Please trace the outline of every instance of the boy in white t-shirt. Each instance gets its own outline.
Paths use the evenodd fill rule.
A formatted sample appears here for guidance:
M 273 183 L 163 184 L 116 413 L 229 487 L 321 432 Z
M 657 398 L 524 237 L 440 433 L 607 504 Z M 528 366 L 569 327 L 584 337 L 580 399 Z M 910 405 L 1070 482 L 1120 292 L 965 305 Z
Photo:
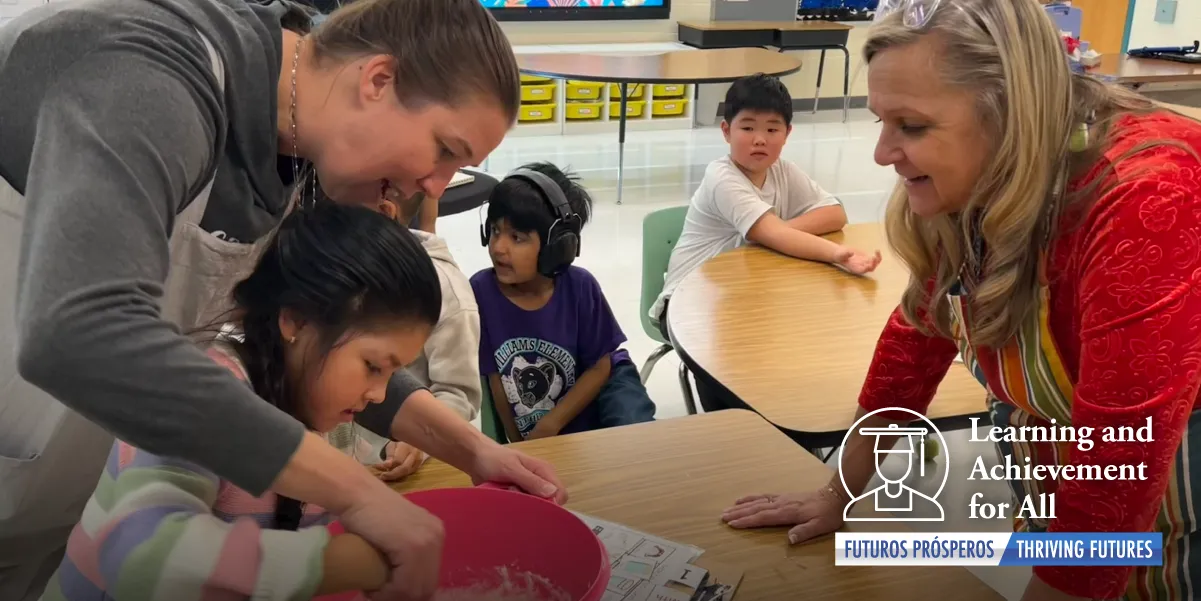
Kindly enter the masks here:
M 663 290 L 649 314 L 666 336 L 666 309 L 670 296 L 682 279 L 709 259 L 751 241 L 793 257 L 836 264 L 853 273 L 863 274 L 874 270 L 880 261 L 880 252 L 866 253 L 818 237 L 839 230 L 847 223 L 846 214 L 839 200 L 825 191 L 795 164 L 779 156 L 791 130 L 792 100 L 789 91 L 778 78 L 759 74 L 736 80 L 726 94 L 722 132 L 731 149 L 729 155 L 711 162 L 692 199 L 680 238 L 671 256 Z
M 663 291 L 651 311 L 651 318 L 660 322 L 667 300 L 682 279 L 710 258 L 751 241 L 793 257 L 837 264 L 854 273 L 861 274 L 873 271 L 879 261 L 879 253 L 869 254 L 831 242 L 818 236 L 840 230 L 847 222 L 846 214 L 839 200 L 825 191 L 794 163 L 779 156 L 791 130 L 792 111 L 790 94 L 779 78 L 758 74 L 735 80 L 725 98 L 722 132 L 730 147 L 730 154 L 710 163 L 699 187 L 692 197 L 682 234 L 671 256 Z

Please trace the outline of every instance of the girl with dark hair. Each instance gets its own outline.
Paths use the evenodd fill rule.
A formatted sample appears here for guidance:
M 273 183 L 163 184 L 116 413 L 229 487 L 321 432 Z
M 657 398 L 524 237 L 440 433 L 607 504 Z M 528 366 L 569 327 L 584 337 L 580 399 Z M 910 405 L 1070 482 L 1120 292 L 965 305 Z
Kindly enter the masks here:
M 228 312 L 231 286 L 248 273 L 262 247 L 292 205 L 299 186 L 319 186 L 338 203 L 374 206 L 381 197 L 439 196 L 458 168 L 476 164 L 494 149 L 514 122 L 521 102 L 516 58 L 501 28 L 477 0 L 358 0 L 344 4 L 314 28 L 311 8 L 286 0 L 78 0 L 39 5 L 0 28 L 0 378 L 0 590 L 4 601 L 36 600 L 62 553 L 115 437 L 153 453 L 190 460 L 255 495 L 273 491 L 331 509 L 345 526 L 385 551 L 394 569 L 381 601 L 427 599 L 438 578 L 442 524 L 401 498 L 286 413 L 274 410 L 182 336 Z M 566 495 L 551 466 L 489 440 L 446 408 L 414 379 L 398 369 L 383 401 L 356 415 L 356 423 L 382 436 L 404 441 L 482 481 L 501 481 L 562 502 Z
M 412 234 L 391 219 L 368 209 L 325 203 L 289 216 L 267 247 L 254 271 L 233 289 L 235 322 L 205 348 L 209 357 L 254 390 L 266 402 L 299 420 L 307 429 L 325 435 L 338 428 L 352 428 L 355 414 L 384 400 L 391 373 L 414 360 L 439 316 L 442 295 L 432 261 Z M 323 526 L 330 518 L 323 508 L 271 493 L 257 497 L 191 462 L 157 455 L 118 441 L 110 452 L 107 468 L 70 540 L 66 558 L 45 592 L 45 598 L 90 601 L 117 593 L 127 599 L 188 598 L 224 593 L 266 600 L 307 599 L 314 595 L 382 586 L 387 574 L 374 548 L 355 535 L 342 534 L 332 539 Z M 131 532 L 150 533 L 135 545 L 121 544 Z M 354 437 L 339 437 L 354 444 Z

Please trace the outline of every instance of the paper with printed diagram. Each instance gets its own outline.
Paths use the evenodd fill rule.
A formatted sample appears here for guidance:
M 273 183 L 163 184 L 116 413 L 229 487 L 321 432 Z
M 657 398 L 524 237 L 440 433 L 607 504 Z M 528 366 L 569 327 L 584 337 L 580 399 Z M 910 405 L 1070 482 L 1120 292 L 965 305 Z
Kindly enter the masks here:
M 577 512 L 576 515 L 590 527 L 607 550 L 612 568 L 611 577 L 602 601 L 691 601 L 709 580 L 708 571 L 693 564 L 704 552 L 700 548 L 667 540 Z

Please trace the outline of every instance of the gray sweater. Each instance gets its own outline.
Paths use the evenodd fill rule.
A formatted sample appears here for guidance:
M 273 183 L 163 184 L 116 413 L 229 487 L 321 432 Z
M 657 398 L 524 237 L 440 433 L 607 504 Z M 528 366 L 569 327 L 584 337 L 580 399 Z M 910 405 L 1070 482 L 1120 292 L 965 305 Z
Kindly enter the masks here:
M 282 216 L 288 187 L 277 170 L 276 89 L 281 61 L 281 22 L 287 7 L 279 0 L 64 0 L 33 9 L 0 29 L 0 175 L 26 197 L 17 306 L 20 375 L 120 438 L 149 452 L 193 460 L 257 496 L 269 487 L 296 449 L 304 431 L 299 422 L 262 401 L 159 316 L 158 306 L 169 264 L 167 243 L 176 215 L 217 171 L 212 197 L 201 226 L 230 240 L 251 242 L 269 231 Z M 402 401 L 421 386 L 403 372 L 390 385 L 386 402 L 360 414 L 360 424 L 385 436 Z M 226 91 L 222 99 L 198 30 L 213 42 L 226 64 Z

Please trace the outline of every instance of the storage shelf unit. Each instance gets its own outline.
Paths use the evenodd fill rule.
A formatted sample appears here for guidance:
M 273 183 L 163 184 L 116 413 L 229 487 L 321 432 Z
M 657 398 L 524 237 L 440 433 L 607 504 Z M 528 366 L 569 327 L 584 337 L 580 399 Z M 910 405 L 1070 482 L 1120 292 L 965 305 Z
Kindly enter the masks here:
M 518 124 L 510 131 L 510 135 L 542 135 L 617 132 L 620 120 L 620 84 L 571 80 L 558 80 L 522 75 L 523 105 Z M 645 131 L 693 128 L 693 86 L 681 84 L 628 84 L 630 98 L 627 104 L 627 131 Z M 602 54 L 642 54 L 690 48 L 681 44 L 667 43 L 663 44 L 610 44 L 514 47 L 516 53 L 575 52 Z

